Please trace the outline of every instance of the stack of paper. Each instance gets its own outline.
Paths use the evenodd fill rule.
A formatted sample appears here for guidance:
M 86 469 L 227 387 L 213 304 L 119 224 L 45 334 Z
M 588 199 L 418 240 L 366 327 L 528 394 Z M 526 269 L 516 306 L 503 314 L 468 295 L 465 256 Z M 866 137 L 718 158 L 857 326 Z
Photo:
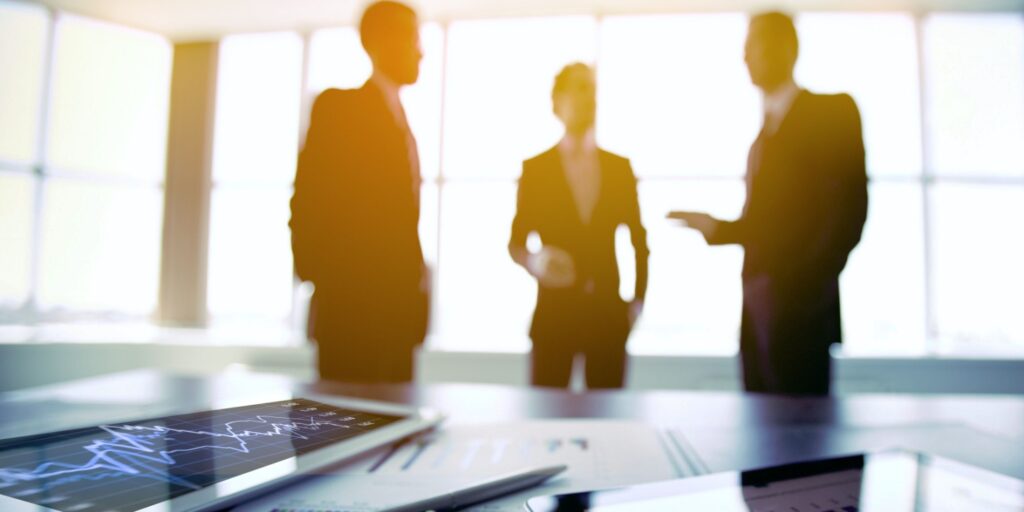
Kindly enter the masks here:
M 570 469 L 546 484 L 472 509 L 489 512 L 522 511 L 525 499 L 537 495 L 625 485 L 682 477 L 688 474 L 682 454 L 653 427 L 637 422 L 597 420 L 542 420 L 491 424 L 448 425 L 444 429 L 385 451 L 369 454 L 329 474 L 313 476 L 277 492 L 236 508 L 237 512 L 347 511 L 356 512 L 369 511 L 454 491 L 492 476 L 535 467 L 566 464 Z

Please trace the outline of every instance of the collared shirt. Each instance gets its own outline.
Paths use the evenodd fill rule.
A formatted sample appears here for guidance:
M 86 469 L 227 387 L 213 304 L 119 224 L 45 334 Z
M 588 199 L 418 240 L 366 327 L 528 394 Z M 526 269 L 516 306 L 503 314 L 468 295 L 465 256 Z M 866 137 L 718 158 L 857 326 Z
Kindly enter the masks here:
M 399 86 L 390 79 L 375 69 L 369 80 L 382 91 L 386 103 L 396 122 L 405 135 L 411 174 L 412 174 L 414 194 L 418 201 L 421 181 L 419 157 L 416 141 L 408 124 L 405 112 L 399 94 Z
M 764 130 L 767 135 L 772 135 L 777 131 L 792 105 L 793 102 L 801 90 L 794 82 L 790 81 L 771 93 L 763 95 L 764 125 Z
M 399 92 L 399 86 L 382 73 L 375 70 L 369 79 L 383 94 L 385 100 L 392 114 L 401 125 L 405 124 L 404 110 L 402 107 Z
M 751 194 L 753 183 L 760 168 L 759 164 L 751 164 L 751 162 L 760 162 L 762 149 L 765 137 L 771 137 L 778 130 L 789 111 L 800 89 L 794 82 L 790 81 L 771 93 L 762 95 L 763 113 L 764 117 L 762 131 L 752 146 L 748 159 L 748 171 L 745 178 L 748 198 Z M 742 214 L 744 217 L 750 204 L 749 200 L 744 203 Z
M 567 180 L 574 199 L 578 215 L 584 224 L 590 223 L 600 193 L 601 181 L 598 153 L 593 131 L 592 129 L 581 137 L 575 137 L 567 133 L 560 142 L 558 146 Z

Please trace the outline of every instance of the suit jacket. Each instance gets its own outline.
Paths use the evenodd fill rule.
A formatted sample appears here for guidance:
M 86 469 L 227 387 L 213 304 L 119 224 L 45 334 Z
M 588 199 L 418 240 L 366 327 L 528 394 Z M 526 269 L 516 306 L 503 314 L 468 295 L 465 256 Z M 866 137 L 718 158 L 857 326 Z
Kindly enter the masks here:
M 741 243 L 745 251 L 743 270 L 744 290 L 744 323 L 771 323 L 769 327 L 744 325 L 743 336 L 748 336 L 756 330 L 767 333 L 772 342 L 786 342 L 787 334 L 798 332 L 825 345 L 841 341 L 838 279 L 850 253 L 859 242 L 867 212 L 867 182 L 860 116 L 854 100 L 848 95 L 820 95 L 801 90 L 774 134 L 761 133 L 752 146 L 748 159 L 746 203 L 741 217 L 733 222 L 724 222 L 708 241 L 713 244 Z
M 553 245 L 568 252 L 574 260 L 576 275 L 575 285 L 565 289 L 552 289 L 538 285 L 538 298 L 531 328 L 531 337 L 535 340 L 558 332 L 577 315 L 585 315 L 582 321 L 592 321 L 604 314 L 613 316 L 628 335 L 625 304 L 619 294 L 619 275 L 615 250 L 615 233 L 618 226 L 624 224 L 629 227 L 636 258 L 636 298 L 643 299 L 647 288 L 648 249 L 645 230 L 641 222 L 637 196 L 637 181 L 627 159 L 599 149 L 598 158 L 601 180 L 599 196 L 589 224 L 584 224 L 580 218 L 567 180 L 559 151 L 556 146 L 524 162 L 518 190 L 517 209 L 512 227 L 509 248 L 525 248 L 529 232 L 537 232 L 545 245 Z M 593 311 L 595 306 L 606 311 Z
M 305 145 L 299 156 L 290 222 L 295 268 L 300 279 L 314 282 L 317 307 L 314 335 L 322 344 L 341 330 L 371 338 L 414 344 L 422 341 L 425 332 L 427 299 L 421 285 L 425 269 L 418 232 L 418 176 L 414 178 L 409 146 L 411 135 L 390 110 L 380 89 L 370 81 L 355 90 L 327 89 L 314 102 Z

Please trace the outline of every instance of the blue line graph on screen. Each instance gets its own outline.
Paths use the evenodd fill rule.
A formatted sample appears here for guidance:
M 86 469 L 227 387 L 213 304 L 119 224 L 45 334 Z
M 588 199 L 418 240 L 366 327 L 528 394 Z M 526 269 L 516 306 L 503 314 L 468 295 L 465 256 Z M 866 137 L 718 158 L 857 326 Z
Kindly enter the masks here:
M 349 416 L 338 418 L 336 413 L 326 412 L 302 418 L 265 415 L 223 423 L 223 432 L 177 428 L 160 425 L 102 425 L 97 428 L 108 434 L 88 441 L 80 447 L 88 460 L 81 464 L 62 462 L 45 462 L 31 469 L 0 467 L 0 488 L 35 481 L 44 481 L 46 487 L 79 482 L 128 477 L 146 478 L 194 489 L 204 487 L 172 473 L 169 469 L 174 467 L 183 455 L 201 450 L 222 450 L 248 454 L 258 447 L 258 441 L 276 437 L 306 440 L 312 433 L 328 429 L 351 429 L 356 418 Z M 167 449 L 169 445 L 184 445 L 179 448 Z

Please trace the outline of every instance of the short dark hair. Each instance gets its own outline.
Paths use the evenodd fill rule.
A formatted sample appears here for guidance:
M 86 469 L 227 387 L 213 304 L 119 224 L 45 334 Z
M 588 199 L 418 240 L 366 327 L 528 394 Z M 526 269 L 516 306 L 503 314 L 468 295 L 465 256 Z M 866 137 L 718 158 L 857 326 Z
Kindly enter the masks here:
M 378 41 L 388 37 L 396 20 L 403 16 L 416 15 L 415 10 L 406 4 L 391 0 L 381 0 L 373 3 L 364 10 L 359 25 L 360 39 L 363 46 L 366 50 Z
M 593 77 L 594 71 L 589 65 L 581 62 L 574 62 L 564 66 L 556 76 L 554 82 L 552 89 L 552 96 L 553 98 L 559 94 L 565 92 L 568 88 L 572 74 L 578 72 L 585 72 L 589 74 Z
M 794 21 L 791 15 L 780 11 L 769 11 L 754 14 L 750 20 L 750 26 L 758 25 L 773 42 L 791 46 L 795 56 L 799 51 L 799 43 Z

